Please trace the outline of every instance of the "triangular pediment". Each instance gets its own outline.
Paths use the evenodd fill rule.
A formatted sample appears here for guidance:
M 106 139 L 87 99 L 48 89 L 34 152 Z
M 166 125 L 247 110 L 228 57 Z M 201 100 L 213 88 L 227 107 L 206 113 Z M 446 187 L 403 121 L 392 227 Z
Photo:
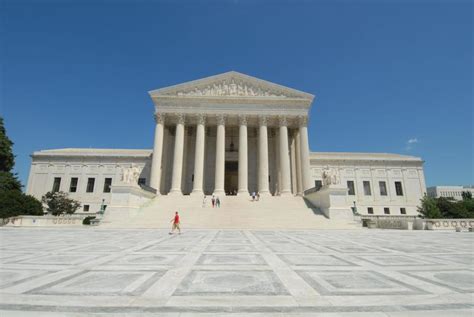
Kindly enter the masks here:
M 200 98 L 227 97 L 231 98 L 235 97 L 242 98 L 275 98 L 314 99 L 313 95 L 290 88 L 253 77 L 233 71 L 225 73 L 184 83 L 168 87 L 155 90 L 149 92 L 152 97 L 168 96 L 169 97 L 193 97 Z

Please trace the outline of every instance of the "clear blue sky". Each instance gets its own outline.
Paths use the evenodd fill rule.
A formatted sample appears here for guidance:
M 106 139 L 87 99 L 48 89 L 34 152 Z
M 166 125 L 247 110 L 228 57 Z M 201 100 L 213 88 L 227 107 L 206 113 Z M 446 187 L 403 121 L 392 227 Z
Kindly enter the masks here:
M 44 1 L 0 0 L 1 38 L 1 78 L 0 113 L 5 119 L 8 134 L 15 143 L 16 169 L 23 183 L 27 181 L 31 153 L 36 150 L 69 147 L 152 148 L 154 123 L 152 117 L 154 107 L 146 91 L 232 70 L 238 71 L 317 95 L 311 112 L 310 127 L 310 146 L 312 151 L 388 152 L 419 156 L 424 159 L 427 184 L 473 184 L 473 1 L 275 1 L 126 1 Z

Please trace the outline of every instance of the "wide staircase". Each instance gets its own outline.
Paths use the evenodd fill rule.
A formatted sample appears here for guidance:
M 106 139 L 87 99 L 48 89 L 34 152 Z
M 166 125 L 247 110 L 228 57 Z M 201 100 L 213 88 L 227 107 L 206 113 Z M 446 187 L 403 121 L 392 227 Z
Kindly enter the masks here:
M 250 197 L 232 196 L 220 196 L 221 206 L 212 208 L 211 203 L 211 197 L 208 195 L 203 205 L 203 197 L 189 196 L 159 196 L 144 205 L 133 215 L 126 219 L 107 216 L 107 211 L 103 222 L 102 227 L 131 228 L 170 228 L 175 211 L 179 211 L 182 229 L 198 228 L 231 229 L 353 229 L 361 226 L 354 221 L 338 221 L 327 218 L 317 210 L 308 205 L 302 197 L 261 197 L 259 201 L 252 201 Z

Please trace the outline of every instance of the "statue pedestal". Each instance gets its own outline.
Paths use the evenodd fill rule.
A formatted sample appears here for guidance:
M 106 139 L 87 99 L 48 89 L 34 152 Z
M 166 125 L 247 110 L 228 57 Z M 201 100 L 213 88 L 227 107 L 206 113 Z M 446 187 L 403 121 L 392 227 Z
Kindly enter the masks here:
M 142 205 L 154 198 L 157 194 L 147 191 L 146 191 L 136 184 L 126 183 L 119 183 L 119 184 L 111 186 L 111 200 L 109 205 L 105 212 L 105 221 L 122 221 L 134 217 Z
M 310 202 L 313 205 L 321 210 L 324 214 L 324 215 L 330 219 L 345 220 L 354 220 L 353 213 L 351 207 L 347 202 L 347 194 L 348 190 L 345 186 L 338 184 L 336 185 L 332 184 L 330 185 L 325 185 L 318 191 L 305 194 L 304 198 Z

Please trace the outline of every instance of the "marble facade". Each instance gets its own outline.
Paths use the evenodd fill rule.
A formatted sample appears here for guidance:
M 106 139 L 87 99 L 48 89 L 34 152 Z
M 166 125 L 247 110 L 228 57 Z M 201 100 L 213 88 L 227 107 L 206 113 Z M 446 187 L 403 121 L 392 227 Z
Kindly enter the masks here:
M 339 185 L 348 189 L 348 182 L 353 182 L 354 192 L 345 196 L 344 201 L 347 206 L 356 205 L 361 214 L 369 213 L 370 207 L 374 214 L 385 214 L 388 207 L 392 215 L 416 215 L 416 208 L 426 189 L 423 170 L 423 161 L 419 158 L 395 154 L 363 153 L 332 153 L 310 152 L 307 127 L 309 111 L 314 99 L 313 95 L 235 72 L 229 72 L 149 92 L 155 108 L 154 116 L 155 126 L 153 150 L 91 149 L 62 149 L 38 151 L 34 153 L 26 192 L 39 198 L 47 192 L 53 189 L 69 192 L 72 198 L 79 200 L 91 212 L 98 211 L 102 203 L 107 205 L 111 203 L 112 188 L 122 181 L 124 171 L 134 166 L 140 171 L 139 182 L 156 190 L 157 196 L 198 196 L 215 194 L 221 196 L 228 194 L 247 197 L 253 192 L 259 192 L 261 196 L 278 197 L 303 196 L 305 191 L 319 185 L 322 180 L 324 168 L 329 167 L 337 172 Z M 94 179 L 92 191 L 87 191 L 89 179 Z M 364 192 L 366 182 L 370 183 L 370 195 Z M 385 184 L 385 192 L 381 194 L 381 182 Z M 74 177 L 76 182 L 73 190 L 72 181 Z M 401 186 L 403 193 L 398 194 Z

